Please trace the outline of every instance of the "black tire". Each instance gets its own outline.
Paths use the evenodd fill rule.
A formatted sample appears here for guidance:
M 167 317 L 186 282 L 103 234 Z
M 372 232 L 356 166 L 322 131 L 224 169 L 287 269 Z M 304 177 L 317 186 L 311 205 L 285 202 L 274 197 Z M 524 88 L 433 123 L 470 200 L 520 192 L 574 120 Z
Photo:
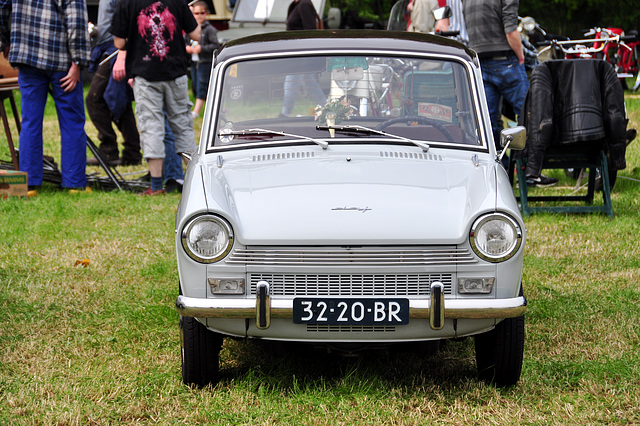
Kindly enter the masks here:
M 190 386 L 204 387 L 210 384 L 214 385 L 220 380 L 219 369 L 219 355 L 223 341 L 223 336 L 218 333 L 212 332 L 194 318 L 188 317 L 180 317 L 181 339 L 182 377 L 183 383 Z
M 515 385 L 519 380 L 522 368 L 525 336 L 525 321 L 524 316 L 513 318 L 508 318 L 501 321 L 493 330 L 476 336 L 475 343 L 476 360 L 479 379 L 503 387 Z

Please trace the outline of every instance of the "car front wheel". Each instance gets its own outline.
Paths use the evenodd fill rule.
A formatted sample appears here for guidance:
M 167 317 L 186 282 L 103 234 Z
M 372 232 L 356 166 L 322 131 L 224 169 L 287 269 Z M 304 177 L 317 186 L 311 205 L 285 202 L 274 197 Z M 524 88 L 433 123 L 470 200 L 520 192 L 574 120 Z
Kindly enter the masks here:
M 525 334 L 525 315 L 514 318 L 508 318 L 501 321 L 493 330 L 476 336 L 475 341 L 476 362 L 480 379 L 502 387 L 514 385 L 518 382 L 522 369 Z
M 218 333 L 212 332 L 194 318 L 188 317 L 180 317 L 181 339 L 182 371 L 182 375 L 183 383 L 190 386 L 195 386 L 202 387 L 210 384 L 215 385 L 219 380 L 219 355 L 223 341 L 223 336 Z

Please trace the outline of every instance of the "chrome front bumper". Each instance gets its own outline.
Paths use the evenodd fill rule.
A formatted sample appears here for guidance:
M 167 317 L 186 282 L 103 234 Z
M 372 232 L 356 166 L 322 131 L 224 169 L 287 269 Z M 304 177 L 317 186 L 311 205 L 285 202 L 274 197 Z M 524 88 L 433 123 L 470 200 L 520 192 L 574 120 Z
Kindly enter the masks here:
M 526 298 L 522 296 L 506 299 L 445 299 L 441 288 L 434 282 L 429 300 L 409 300 L 409 317 L 413 319 L 429 319 L 431 328 L 437 330 L 443 327 L 445 319 L 497 319 L 518 317 L 526 312 Z M 289 319 L 293 318 L 293 299 L 274 299 L 270 297 L 268 285 L 259 285 L 256 299 L 238 299 L 224 298 L 208 299 L 179 296 L 176 302 L 177 311 L 182 316 L 202 318 L 256 319 L 256 324 L 259 329 L 265 329 L 269 327 L 271 318 L 278 318 Z

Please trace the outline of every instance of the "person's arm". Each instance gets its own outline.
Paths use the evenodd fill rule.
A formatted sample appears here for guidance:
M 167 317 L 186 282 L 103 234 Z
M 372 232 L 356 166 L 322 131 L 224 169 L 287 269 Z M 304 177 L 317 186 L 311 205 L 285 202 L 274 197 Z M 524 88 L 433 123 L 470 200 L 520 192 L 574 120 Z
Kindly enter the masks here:
M 89 65 L 90 53 L 90 45 L 88 29 L 88 20 L 85 0 L 75 0 L 77 1 L 62 2 L 64 9 L 62 15 L 67 34 L 68 41 L 67 48 L 72 62 L 81 67 Z M 67 76 L 70 77 L 69 73 Z
M 200 42 L 201 51 L 201 55 L 211 58 L 214 51 L 220 47 L 220 44 L 217 37 L 217 31 L 211 26 L 207 26 L 203 32 Z
M 72 62 L 67 74 L 60 80 L 61 86 L 65 92 L 73 91 L 80 80 L 80 66 L 74 62 Z
M 520 64 L 524 64 L 524 55 L 522 47 L 522 42 L 520 37 L 520 33 L 516 30 L 506 34 L 507 40 L 509 45 L 516 55 Z
M 123 49 L 119 50 L 117 55 L 116 60 L 112 69 L 112 74 L 113 78 L 117 81 L 122 81 L 126 76 L 126 58 L 127 52 Z M 114 39 L 114 46 L 115 44 L 115 37 Z
M 435 30 L 437 32 L 449 31 L 450 22 L 449 18 L 444 18 L 436 21 Z
M 189 38 L 194 41 L 199 41 L 201 37 L 201 27 L 199 24 L 194 30 L 188 33 Z

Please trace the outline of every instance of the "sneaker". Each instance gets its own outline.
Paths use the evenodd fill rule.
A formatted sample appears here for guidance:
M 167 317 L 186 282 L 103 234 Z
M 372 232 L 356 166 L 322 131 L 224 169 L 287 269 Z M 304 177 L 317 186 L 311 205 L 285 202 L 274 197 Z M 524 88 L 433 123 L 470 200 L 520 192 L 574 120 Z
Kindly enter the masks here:
M 177 192 L 182 193 L 182 189 L 183 185 L 175 179 L 168 179 L 165 183 L 165 191 L 168 193 L 172 193 Z
M 545 176 L 541 174 L 539 177 L 527 176 L 526 179 L 527 186 L 534 187 L 547 187 L 552 186 L 558 183 L 558 178 L 552 178 Z
M 162 189 L 154 191 L 150 188 L 147 188 L 146 190 L 139 194 L 142 196 L 149 196 L 164 195 L 165 193 L 164 189 Z

